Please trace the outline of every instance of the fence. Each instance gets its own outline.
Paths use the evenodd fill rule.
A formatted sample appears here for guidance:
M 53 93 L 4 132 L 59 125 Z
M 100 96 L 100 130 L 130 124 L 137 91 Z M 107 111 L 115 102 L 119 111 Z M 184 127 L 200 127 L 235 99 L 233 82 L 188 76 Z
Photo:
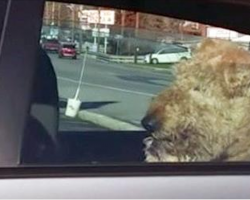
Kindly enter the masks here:
M 100 60 L 108 62 L 121 63 L 135 63 L 135 56 L 119 56 L 106 54 L 98 53 L 97 55 L 96 53 L 96 58 Z M 136 62 L 139 63 L 144 63 L 144 56 L 138 56 Z

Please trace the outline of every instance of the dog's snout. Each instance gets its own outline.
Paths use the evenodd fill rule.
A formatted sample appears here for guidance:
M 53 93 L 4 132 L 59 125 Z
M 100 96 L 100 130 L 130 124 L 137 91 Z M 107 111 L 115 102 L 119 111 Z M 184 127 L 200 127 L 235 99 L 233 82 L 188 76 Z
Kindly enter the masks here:
M 142 125 L 147 131 L 152 132 L 156 131 L 158 128 L 158 124 L 159 126 L 157 119 L 155 117 L 149 116 L 147 116 L 143 118 L 141 122 Z

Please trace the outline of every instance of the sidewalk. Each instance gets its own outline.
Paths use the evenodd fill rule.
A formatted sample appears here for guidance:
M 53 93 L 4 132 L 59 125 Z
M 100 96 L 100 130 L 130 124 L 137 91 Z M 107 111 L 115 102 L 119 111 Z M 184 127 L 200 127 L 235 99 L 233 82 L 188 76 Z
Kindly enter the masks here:
M 66 131 L 79 132 L 104 131 L 109 130 L 109 129 L 93 123 L 89 121 L 79 119 L 75 118 L 69 118 L 61 114 L 60 116 L 59 125 L 59 131 Z
M 141 68 L 151 70 L 158 71 L 162 71 L 170 73 L 173 73 L 173 69 L 174 63 L 171 67 L 171 65 L 165 67 L 161 66 L 154 65 L 144 64 L 138 64 L 130 63 L 128 64 L 124 63 L 120 63 L 123 64 L 123 65 L 128 67 Z

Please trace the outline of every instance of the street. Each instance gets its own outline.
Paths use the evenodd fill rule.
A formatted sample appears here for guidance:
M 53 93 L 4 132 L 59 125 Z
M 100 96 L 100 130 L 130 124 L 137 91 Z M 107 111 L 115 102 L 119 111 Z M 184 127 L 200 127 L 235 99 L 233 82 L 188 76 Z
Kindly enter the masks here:
M 171 83 L 172 76 L 170 72 L 164 71 L 157 71 L 149 69 L 129 67 L 125 64 L 109 63 L 93 59 L 88 57 L 87 61 L 80 93 L 79 98 L 83 102 L 81 108 L 92 112 L 104 115 L 140 126 L 140 122 L 146 112 L 152 98 L 165 88 L 165 87 Z M 49 54 L 50 57 L 54 66 L 57 75 L 60 98 L 65 99 L 74 97 L 77 87 L 83 60 L 80 56 L 77 60 L 67 59 L 68 58 L 60 59 L 58 58 L 57 54 Z

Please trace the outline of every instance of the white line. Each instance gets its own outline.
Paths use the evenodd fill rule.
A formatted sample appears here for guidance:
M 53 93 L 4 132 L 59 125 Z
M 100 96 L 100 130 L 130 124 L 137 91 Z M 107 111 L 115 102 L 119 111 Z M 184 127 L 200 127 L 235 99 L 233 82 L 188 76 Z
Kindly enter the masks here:
M 136 94 L 140 95 L 153 97 L 156 96 L 156 95 L 148 93 L 141 92 L 128 90 L 124 89 L 118 88 L 107 86 L 106 86 L 95 84 L 90 83 L 82 82 L 83 85 L 91 86 L 93 87 L 97 87 L 105 89 L 113 90 L 122 92 Z M 78 83 L 78 81 L 68 78 L 62 77 L 57 77 L 58 79 L 71 82 L 74 83 Z

